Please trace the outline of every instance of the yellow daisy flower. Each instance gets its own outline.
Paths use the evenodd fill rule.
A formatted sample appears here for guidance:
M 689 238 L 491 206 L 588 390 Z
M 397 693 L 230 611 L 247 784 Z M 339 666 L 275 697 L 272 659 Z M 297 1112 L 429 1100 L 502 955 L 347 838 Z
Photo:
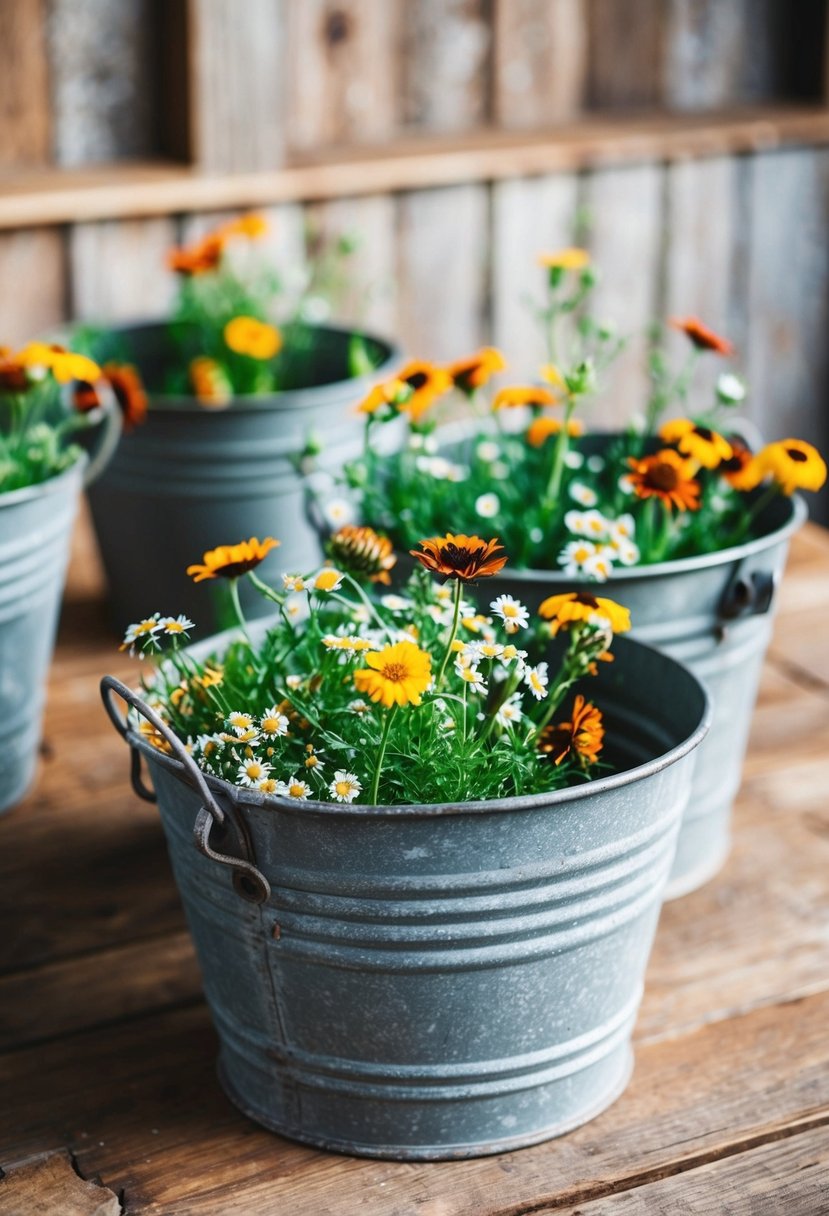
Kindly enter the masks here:
M 422 698 L 431 681 L 431 656 L 412 642 L 400 642 L 386 647 L 378 652 L 366 656 L 367 667 L 354 673 L 355 689 L 388 709 L 396 705 L 420 705 Z

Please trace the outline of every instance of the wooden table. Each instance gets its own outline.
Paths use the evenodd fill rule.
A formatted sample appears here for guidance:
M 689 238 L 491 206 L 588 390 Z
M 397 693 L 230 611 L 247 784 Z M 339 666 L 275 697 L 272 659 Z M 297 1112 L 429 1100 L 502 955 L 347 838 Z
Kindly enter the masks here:
M 247 1121 L 226 1101 L 213 1075 L 216 1046 L 155 810 L 130 792 L 126 750 L 105 719 L 97 689 L 101 673 L 135 674 L 106 630 L 98 574 L 84 529 L 79 535 L 51 684 L 41 773 L 34 793 L 0 823 L 0 900 L 5 912 L 0 1000 L 2 1025 L 1 1216 L 143 1213 L 266 1216 L 511 1216 L 720 1213 L 807 1216 L 829 1213 L 829 538 L 810 525 L 795 541 L 736 813 L 734 849 L 727 867 L 708 887 L 664 909 L 637 1029 L 635 1075 L 625 1095 L 600 1118 L 562 1139 L 504 1156 L 458 1163 L 399 1164 L 341 1157 L 283 1141 Z M 61 1194 L 35 1208 L 23 1195 Z

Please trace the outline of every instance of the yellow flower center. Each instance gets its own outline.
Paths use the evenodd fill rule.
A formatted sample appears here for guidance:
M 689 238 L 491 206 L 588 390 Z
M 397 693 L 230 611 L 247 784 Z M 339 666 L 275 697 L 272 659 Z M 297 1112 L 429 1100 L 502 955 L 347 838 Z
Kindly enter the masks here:
M 298 798 L 302 796 L 305 788 L 303 784 L 294 782 L 290 785 L 289 790 L 290 796 Z
M 348 781 L 338 781 L 335 785 L 336 794 L 342 797 L 346 797 L 350 795 L 353 789 L 353 784 Z

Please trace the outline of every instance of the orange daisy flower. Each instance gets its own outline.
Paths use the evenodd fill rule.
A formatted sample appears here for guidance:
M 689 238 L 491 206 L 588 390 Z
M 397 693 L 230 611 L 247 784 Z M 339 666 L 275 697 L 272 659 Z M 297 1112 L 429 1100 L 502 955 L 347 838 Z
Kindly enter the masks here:
M 508 560 L 506 556 L 495 556 L 497 550 L 502 549 L 497 537 L 487 542 L 477 536 L 455 535 L 447 533 L 444 537 L 425 539 L 420 542 L 423 552 L 410 550 L 411 555 L 418 559 L 426 569 L 447 578 L 455 578 L 462 582 L 471 582 L 478 578 L 493 576 L 501 570 Z
M 107 363 L 102 368 L 103 376 L 109 384 L 115 396 L 121 410 L 125 430 L 129 431 L 144 422 L 148 409 L 148 400 L 139 371 L 134 365 L 128 364 Z
M 169 269 L 184 276 L 195 276 L 213 271 L 220 265 L 226 242 L 223 233 L 219 230 L 186 246 L 170 250 L 167 256 L 167 264 Z
M 14 357 L 10 348 L 5 346 L 0 346 L 0 392 L 19 393 L 27 391 L 32 384 L 26 365 L 21 361 Z
M 453 380 L 455 387 L 469 394 L 486 385 L 493 375 L 506 369 L 507 364 L 502 353 L 494 347 L 484 347 L 471 356 L 450 364 L 446 370 Z
M 605 731 L 601 711 L 580 694 L 575 697 L 571 720 L 547 727 L 542 731 L 538 746 L 540 751 L 551 758 L 557 767 L 572 752 L 583 768 L 596 763 L 602 750 Z
M 329 542 L 329 549 L 331 556 L 337 564 L 353 573 L 367 576 L 371 582 L 389 585 L 391 581 L 389 571 L 395 566 L 397 559 L 389 538 L 380 535 L 368 526 L 345 525 L 334 533 Z
M 229 404 L 233 396 L 232 385 L 224 368 L 216 361 L 206 356 L 199 356 L 191 361 L 189 369 L 190 378 L 195 396 L 205 407 L 220 408 Z
M 696 317 L 673 318 L 669 321 L 672 326 L 685 334 L 697 349 L 708 350 L 723 356 L 729 356 L 734 353 L 734 347 L 731 342 L 717 334 Z
M 230 579 L 235 579 L 254 569 L 262 562 L 269 552 L 281 543 L 270 536 L 261 542 L 255 537 L 234 545 L 225 545 L 206 552 L 203 556 L 203 563 L 189 566 L 186 572 L 195 582 L 199 582 L 220 577 Z
M 492 404 L 493 411 L 497 411 L 503 408 L 515 408 L 523 406 L 538 408 L 555 405 L 557 400 L 550 391 L 542 386 L 525 385 L 505 388 L 497 393 Z
M 717 470 L 733 488 L 739 491 L 748 491 L 754 489 L 762 479 L 763 475 L 751 450 L 740 438 L 733 436 L 729 440 L 732 452 L 731 457 L 720 464 Z
M 681 510 L 695 510 L 700 508 L 700 485 L 691 475 L 692 463 L 672 449 L 664 449 L 653 455 L 641 459 L 629 458 L 628 462 L 631 469 L 629 479 L 637 496 L 643 499 L 658 497 L 669 510 L 674 506 Z
M 563 424 L 557 419 L 544 416 L 533 420 L 526 433 L 526 440 L 532 447 L 541 447 L 549 437 L 557 434 L 561 431 Z M 584 425 L 579 419 L 570 419 L 567 424 L 567 434 L 572 437 L 581 437 L 584 433 Z
M 397 380 L 410 389 L 410 395 L 398 405 L 400 409 L 409 414 L 412 422 L 416 423 L 440 397 L 449 392 L 453 386 L 453 381 L 448 371 L 425 361 L 411 361 L 398 373 Z

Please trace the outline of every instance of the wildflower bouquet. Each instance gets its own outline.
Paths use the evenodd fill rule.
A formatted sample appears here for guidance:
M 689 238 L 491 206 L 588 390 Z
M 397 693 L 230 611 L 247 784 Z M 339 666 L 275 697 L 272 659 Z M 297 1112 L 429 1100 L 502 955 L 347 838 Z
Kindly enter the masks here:
M 643 413 L 618 435 L 586 435 L 583 415 L 590 400 L 600 392 L 612 363 L 624 344 L 613 327 L 596 320 L 588 309 L 596 278 L 585 250 L 570 249 L 542 256 L 547 295 L 534 309 L 546 335 L 549 360 L 541 369 L 539 383 L 511 385 L 488 393 L 489 381 L 507 367 L 501 352 L 489 347 L 445 368 L 421 362 L 410 363 L 393 379 L 377 386 L 358 406 L 365 418 L 364 452 L 346 468 L 345 479 L 364 522 L 388 531 L 399 548 L 408 548 L 417 538 L 453 527 L 473 531 L 484 521 L 501 535 L 515 565 L 603 581 L 617 568 L 651 564 L 724 549 L 753 535 L 771 498 L 801 489 L 818 490 L 826 479 L 826 464 L 813 446 L 795 438 L 772 443 L 754 453 L 728 417 L 747 395 L 743 381 L 730 371 L 719 376 L 712 401 L 701 403 L 694 398 L 694 374 L 701 359 L 731 357 L 733 346 L 693 317 L 671 322 L 687 339 L 687 355 L 680 368 L 673 367 L 664 347 L 664 334 L 655 334 L 649 360 L 651 391 Z M 391 450 L 380 434 L 389 422 L 402 416 L 408 425 L 405 443 Z M 465 419 L 460 440 L 437 426 L 448 416 Z M 666 420 L 678 408 L 683 416 Z
M 101 422 L 104 415 L 107 393 L 99 366 L 85 355 L 74 353 L 61 346 L 35 342 L 16 353 L 5 347 L 0 348 L 0 493 L 40 484 L 67 469 L 78 459 L 82 449 L 71 440 L 78 433 Z
M 297 267 L 293 282 L 267 262 L 257 247 L 268 232 L 268 222 L 261 215 L 247 214 L 220 226 L 191 244 L 171 250 L 167 262 L 178 278 L 178 289 L 166 331 L 167 349 L 161 357 L 129 359 L 135 354 L 125 333 L 81 328 L 77 336 L 87 343 L 90 352 L 118 366 L 133 379 L 139 376 L 136 361 L 153 391 L 176 396 L 193 396 L 206 407 L 224 407 L 240 396 L 269 394 L 318 382 L 309 361 L 313 355 L 315 326 L 328 316 L 331 299 L 339 294 L 345 281 L 343 265 L 356 246 L 354 238 L 344 235 L 328 243 L 318 242 L 315 257 L 307 266 Z M 343 377 L 364 374 L 380 361 L 370 342 L 355 332 L 351 337 L 348 369 L 343 368 Z
M 162 654 L 163 660 L 145 682 L 150 704 L 186 744 L 203 772 L 244 787 L 290 799 L 392 805 L 474 801 L 552 790 L 592 776 L 599 768 L 605 730 L 600 710 L 576 690 L 608 659 L 613 634 L 629 629 L 629 613 L 611 600 L 576 593 L 549 598 L 533 622 L 523 604 L 507 594 L 494 597 L 486 616 L 464 597 L 469 583 L 496 575 L 508 559 L 499 541 L 455 534 L 423 540 L 413 552 L 417 564 L 402 593 L 385 593 L 395 561 L 390 542 L 367 527 L 344 526 L 331 537 L 329 563 L 309 573 L 286 574 L 278 591 L 262 582 L 255 570 L 276 541 L 255 539 L 210 551 L 187 571 L 197 581 L 227 579 L 238 614 L 239 635 L 223 651 L 199 660 L 181 644 L 194 624 L 185 617 L 152 616 L 128 628 L 123 646 L 140 655 Z M 244 577 L 275 606 L 277 619 L 253 641 L 239 606 L 238 583 Z M 141 730 L 162 751 L 166 745 L 151 725 L 143 723 Z

